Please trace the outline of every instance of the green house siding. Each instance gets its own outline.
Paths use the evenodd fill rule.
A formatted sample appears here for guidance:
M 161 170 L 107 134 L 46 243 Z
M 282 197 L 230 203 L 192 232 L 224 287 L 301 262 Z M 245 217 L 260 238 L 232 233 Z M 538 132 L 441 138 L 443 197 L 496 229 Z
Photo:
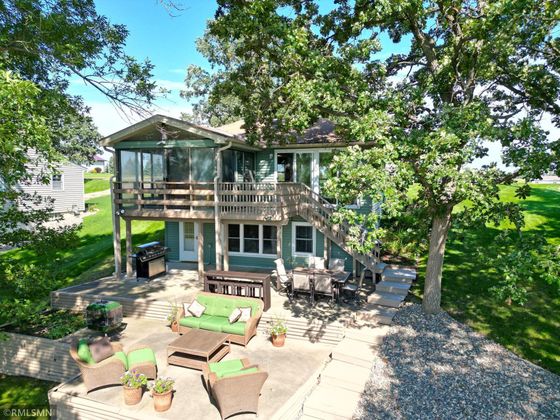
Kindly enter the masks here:
M 179 260 L 179 249 L 180 245 L 179 238 L 179 222 L 169 222 L 165 221 L 165 245 L 171 249 L 167 255 L 168 260 L 176 261 Z
M 308 264 L 308 257 L 296 256 L 292 257 L 292 220 L 288 224 L 282 227 L 282 254 L 287 266 L 304 266 Z M 275 266 L 274 261 L 275 257 L 262 257 L 238 255 L 229 255 L 229 264 L 233 267 L 242 267 L 268 269 L 273 269 Z M 179 251 L 179 222 L 165 222 L 165 245 L 169 247 L 170 251 L 167 256 L 169 260 L 176 261 L 180 260 Z M 203 223 L 204 247 L 204 264 L 215 265 L 215 232 L 213 223 Z M 345 267 L 347 271 L 352 271 L 352 257 L 335 244 L 331 244 L 331 258 L 341 258 L 345 259 Z M 316 231 L 315 255 L 319 257 L 323 257 L 324 249 L 324 237 L 321 232 Z M 301 221 L 300 218 L 295 221 Z
M 256 182 L 275 182 L 274 153 L 273 149 L 267 151 L 260 151 L 256 153 Z

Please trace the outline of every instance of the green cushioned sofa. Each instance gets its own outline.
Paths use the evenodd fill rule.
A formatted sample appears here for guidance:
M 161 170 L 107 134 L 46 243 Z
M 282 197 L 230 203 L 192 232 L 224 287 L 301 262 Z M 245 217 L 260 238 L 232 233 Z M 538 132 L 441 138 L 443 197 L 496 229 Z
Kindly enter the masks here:
M 231 342 L 246 346 L 252 337 L 256 335 L 257 325 L 261 317 L 264 305 L 262 300 L 254 298 L 217 294 L 205 292 L 199 292 L 195 297 L 198 302 L 206 307 L 202 316 L 198 318 L 193 316 L 185 317 L 182 307 L 178 315 L 179 333 L 183 334 L 192 329 L 201 329 L 218 332 L 229 333 Z M 242 307 L 251 307 L 251 318 L 246 322 L 237 322 L 230 325 L 228 318 L 233 310 Z

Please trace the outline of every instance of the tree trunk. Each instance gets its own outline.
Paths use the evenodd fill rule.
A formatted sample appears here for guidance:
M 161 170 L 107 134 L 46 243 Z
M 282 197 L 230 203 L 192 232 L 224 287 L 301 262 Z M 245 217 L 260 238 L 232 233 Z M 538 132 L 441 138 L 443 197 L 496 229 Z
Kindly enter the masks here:
M 441 295 L 441 286 L 442 272 L 445 248 L 451 221 L 451 213 L 452 209 L 447 209 L 444 214 L 434 216 L 432 223 L 432 227 L 430 237 L 428 262 L 427 263 L 423 302 L 423 309 L 425 313 L 432 314 L 436 313 L 440 311 Z

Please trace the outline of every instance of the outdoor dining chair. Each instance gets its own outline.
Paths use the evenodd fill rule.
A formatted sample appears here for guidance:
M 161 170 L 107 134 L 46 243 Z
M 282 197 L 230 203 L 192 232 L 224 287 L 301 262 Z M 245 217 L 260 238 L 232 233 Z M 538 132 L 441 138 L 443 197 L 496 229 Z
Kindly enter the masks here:
M 345 261 L 344 259 L 338 258 L 333 258 L 329 260 L 328 269 L 335 272 L 340 272 L 344 271 Z
M 276 286 L 280 286 L 278 292 L 282 290 L 286 290 L 289 296 L 292 283 L 292 275 L 287 273 L 285 267 L 283 258 L 279 258 L 274 260 L 276 267 L 276 272 L 278 281 Z
M 314 269 L 320 269 L 322 270 L 326 268 L 325 265 L 325 259 L 321 257 L 310 256 L 308 260 L 308 264 L 309 268 Z
M 297 293 L 305 293 L 310 295 L 310 300 L 313 301 L 313 294 L 312 296 L 313 291 L 311 282 L 311 278 L 308 273 L 302 272 L 297 272 L 293 272 L 291 293 L 292 297 Z
M 315 300 L 315 296 L 318 295 L 328 296 L 330 299 L 329 303 L 334 303 L 335 299 L 335 287 L 332 280 L 331 276 L 328 274 L 315 274 L 313 282 L 313 300 Z

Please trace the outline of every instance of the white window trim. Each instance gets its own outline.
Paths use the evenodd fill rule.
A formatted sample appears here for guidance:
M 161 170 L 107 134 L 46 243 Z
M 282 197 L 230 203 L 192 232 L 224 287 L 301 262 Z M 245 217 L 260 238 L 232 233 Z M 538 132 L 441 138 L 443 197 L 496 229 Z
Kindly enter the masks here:
M 57 192 L 64 191 L 65 189 L 64 174 L 62 173 L 58 174 L 56 174 L 56 175 L 60 175 L 61 179 L 61 188 L 59 189 L 54 189 L 53 177 L 55 176 L 55 175 L 51 175 L 51 180 L 50 184 L 51 188 L 51 191 Z
M 304 222 L 292 222 L 292 255 L 295 256 L 303 256 L 301 257 L 316 256 L 316 230 L 310 223 Z M 308 253 L 296 252 L 296 226 L 306 226 L 312 228 L 312 253 Z
M 244 252 L 244 229 L 245 223 L 229 223 L 232 224 L 238 224 L 240 227 L 240 234 L 239 238 L 240 242 L 240 252 L 233 251 L 229 251 L 229 255 L 236 256 L 256 257 L 261 258 L 270 258 L 274 259 L 278 257 L 276 253 L 270 254 L 263 253 L 263 224 L 253 223 L 247 223 L 247 225 L 255 225 L 259 226 L 259 253 L 248 252 Z M 230 239 L 229 232 L 229 226 L 227 238 L 228 244 Z M 266 225 L 269 226 L 275 226 L 278 230 L 278 225 Z

